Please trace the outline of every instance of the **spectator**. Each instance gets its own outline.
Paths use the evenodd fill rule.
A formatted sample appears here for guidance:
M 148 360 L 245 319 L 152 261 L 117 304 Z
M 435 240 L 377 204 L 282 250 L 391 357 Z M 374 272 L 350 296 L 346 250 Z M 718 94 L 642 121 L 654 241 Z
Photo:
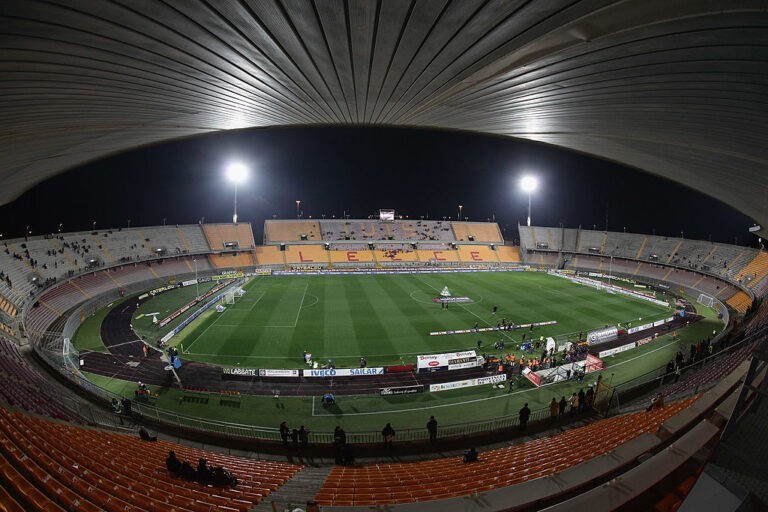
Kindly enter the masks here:
M 382 434 L 384 442 L 384 446 L 390 449 L 393 447 L 393 442 L 395 435 L 395 431 L 389 422 L 382 430 Z
M 426 427 L 428 431 L 430 444 L 433 446 L 436 444 L 437 433 L 438 423 L 434 416 L 430 416 L 430 420 L 427 422 Z
M 205 483 L 212 483 L 213 479 L 213 475 L 212 468 L 207 465 L 206 459 L 200 458 L 198 462 L 196 473 L 196 477 L 200 482 Z
M 579 399 L 577 395 L 578 394 L 574 392 L 571 397 L 570 400 L 570 411 L 569 413 L 570 417 L 574 417 L 578 410 L 579 406 Z
M 519 420 L 520 430 L 524 430 L 530 416 L 531 411 L 529 407 L 528 408 L 528 403 L 525 403 L 523 407 L 519 412 Z
M 157 440 L 157 436 L 151 436 L 150 434 L 144 426 L 140 426 L 139 431 L 139 436 L 141 440 L 151 442 L 156 442 Z
M 567 402 L 564 396 L 561 396 L 561 399 L 558 405 L 559 405 L 559 409 L 558 416 L 560 418 L 564 417 L 565 411 L 567 406 Z
M 301 444 L 301 448 L 306 448 L 308 444 L 308 440 L 309 430 L 306 429 L 304 425 L 301 425 L 298 434 Z
M 290 433 L 290 429 L 288 426 L 286 421 L 284 421 L 280 424 L 279 431 L 280 429 L 280 434 L 283 446 L 286 447 L 288 446 L 288 438 Z
M 549 405 L 551 422 L 555 422 L 557 420 L 560 407 L 556 400 L 557 399 L 553 397 L 553 398 Z
M 470 449 L 464 452 L 463 458 L 463 462 L 466 463 L 477 462 L 478 460 L 478 455 L 475 447 L 471 447 Z
M 168 456 L 165 462 L 167 467 L 168 471 L 174 474 L 178 475 L 180 472 L 182 464 L 178 459 L 174 451 L 169 451 Z
M 343 465 L 348 466 L 352 466 L 354 463 L 354 448 L 352 444 L 345 444 L 343 448 Z
M 112 398 L 112 407 L 113 411 L 118 417 L 120 421 L 120 425 L 124 425 L 122 417 L 123 408 L 121 402 L 119 402 L 116 398 Z
M 577 394 L 579 400 L 578 411 L 580 414 L 586 407 L 586 395 L 583 389 L 583 388 L 578 392 L 578 396 Z

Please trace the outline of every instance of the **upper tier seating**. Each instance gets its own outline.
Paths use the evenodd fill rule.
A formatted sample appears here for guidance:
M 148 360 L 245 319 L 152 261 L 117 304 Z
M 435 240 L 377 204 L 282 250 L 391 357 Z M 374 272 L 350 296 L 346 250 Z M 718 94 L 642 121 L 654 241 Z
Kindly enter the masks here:
M 0 253 L 0 309 L 12 315 L 29 299 L 30 295 L 39 289 L 77 274 L 91 270 L 124 263 L 192 253 L 204 253 L 210 250 L 200 225 L 164 226 L 68 233 L 4 241 Z
M 739 291 L 727 300 L 727 304 L 736 310 L 742 313 L 745 313 L 752 303 L 751 297 L 746 293 L 742 291 Z
M 267 242 L 294 242 L 303 240 L 316 241 L 322 240 L 322 234 L 319 222 L 312 220 L 276 220 L 265 222 L 265 232 Z
M 749 280 L 748 286 L 752 287 L 765 277 L 768 273 L 768 253 L 761 251 L 755 255 L 755 256 L 736 276 L 736 280 Z
M 559 434 L 512 446 L 481 453 L 477 463 L 464 464 L 460 457 L 443 458 L 421 462 L 384 464 L 354 467 L 335 467 L 314 499 L 321 505 L 373 506 L 426 501 L 468 495 L 513 485 L 549 475 L 611 451 L 620 445 L 644 433 L 655 433 L 662 423 L 692 403 L 696 398 L 691 398 L 648 412 L 639 412 L 598 421 Z
M 211 249 L 215 251 L 226 250 L 251 249 L 255 247 L 255 243 L 250 223 L 242 223 L 236 224 L 226 223 L 224 224 L 204 224 L 203 229 L 209 245 Z M 238 244 L 236 246 L 230 245 L 234 243 Z
M 456 241 L 475 242 L 481 242 L 502 243 L 503 241 L 497 223 L 484 222 L 451 222 Z
M 323 240 L 331 242 L 348 240 L 353 241 L 380 241 L 385 240 L 418 242 L 419 241 L 433 240 L 450 242 L 455 240 L 450 222 L 445 221 L 407 220 L 398 220 L 390 222 L 375 220 L 355 220 L 333 219 L 320 221 Z
M 5 484 L 15 489 L 29 502 L 36 502 L 42 497 L 28 494 L 18 480 L 27 480 L 41 491 L 45 500 L 44 510 L 59 510 L 94 511 L 98 510 L 121 511 L 155 511 L 168 510 L 198 512 L 219 511 L 223 512 L 246 511 L 301 470 L 301 466 L 286 463 L 254 460 L 204 451 L 164 441 L 146 442 L 135 436 L 82 428 L 74 425 L 54 422 L 0 408 L 0 451 L 6 464 L 0 461 L 0 474 Z M 184 480 L 170 474 L 165 467 L 165 458 L 170 450 L 175 451 L 179 459 L 189 461 L 194 467 L 199 458 L 207 459 L 209 465 L 226 467 L 239 481 L 236 487 L 214 487 Z

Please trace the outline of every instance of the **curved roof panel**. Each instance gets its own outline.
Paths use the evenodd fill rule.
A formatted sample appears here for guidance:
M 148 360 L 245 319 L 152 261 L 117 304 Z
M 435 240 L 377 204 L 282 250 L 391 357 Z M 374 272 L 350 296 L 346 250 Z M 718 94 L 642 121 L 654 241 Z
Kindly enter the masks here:
M 0 3 L 0 184 L 0 202 L 7 203 L 38 182 L 79 164 L 144 145 L 228 129 L 285 125 L 380 124 L 478 131 L 543 142 L 627 164 L 684 184 L 728 203 L 764 225 L 768 225 L 768 156 L 765 141 L 768 124 L 768 4 L 764 1 L 724 1 L 690 0 L 663 3 L 640 0 L 611 1 L 435 0 L 223 0 L 217 1 L 143 0 L 26 0 Z

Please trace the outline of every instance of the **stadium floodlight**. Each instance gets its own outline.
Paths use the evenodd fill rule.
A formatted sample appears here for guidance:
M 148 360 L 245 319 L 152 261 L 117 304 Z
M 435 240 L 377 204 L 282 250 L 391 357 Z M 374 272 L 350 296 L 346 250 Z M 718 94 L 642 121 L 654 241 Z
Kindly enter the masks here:
M 538 180 L 533 176 L 528 175 L 523 177 L 520 181 L 520 186 L 522 190 L 528 194 L 528 211 L 527 224 L 529 228 L 531 225 L 531 196 L 533 191 L 535 191 L 538 185 Z
M 233 216 L 233 224 L 237 224 L 237 188 L 239 183 L 246 181 L 248 174 L 248 169 L 243 163 L 235 162 L 228 165 L 226 169 L 226 175 L 229 181 L 234 184 Z

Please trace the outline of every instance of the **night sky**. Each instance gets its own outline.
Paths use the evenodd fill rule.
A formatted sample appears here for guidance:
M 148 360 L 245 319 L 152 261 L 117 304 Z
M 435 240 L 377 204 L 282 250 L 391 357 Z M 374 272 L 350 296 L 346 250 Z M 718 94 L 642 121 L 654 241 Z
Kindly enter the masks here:
M 85 165 L 44 182 L 0 210 L 0 232 L 6 238 L 21 236 L 27 224 L 34 235 L 55 231 L 62 222 L 64 231 L 87 230 L 95 220 L 97 229 L 126 226 L 129 218 L 133 226 L 185 223 L 231 221 L 233 187 L 223 176 L 228 161 L 239 160 L 251 167 L 250 180 L 238 188 L 238 220 L 252 222 L 257 241 L 261 240 L 264 218 L 296 218 L 296 200 L 300 200 L 304 218 L 340 217 L 345 213 L 356 219 L 376 214 L 379 208 L 394 208 L 398 215 L 435 219 L 456 218 L 459 204 L 463 204 L 462 216 L 476 221 L 496 220 L 509 240 L 517 240 L 517 223 L 526 223 L 527 195 L 518 188 L 518 180 L 527 171 L 539 177 L 539 189 L 533 195 L 532 216 L 534 225 L 593 228 L 611 230 L 677 236 L 734 243 L 756 245 L 756 238 L 747 232 L 752 220 L 721 202 L 661 178 L 605 161 L 538 144 L 475 134 L 395 128 L 325 127 L 320 128 L 274 128 L 221 133 L 139 149 Z

